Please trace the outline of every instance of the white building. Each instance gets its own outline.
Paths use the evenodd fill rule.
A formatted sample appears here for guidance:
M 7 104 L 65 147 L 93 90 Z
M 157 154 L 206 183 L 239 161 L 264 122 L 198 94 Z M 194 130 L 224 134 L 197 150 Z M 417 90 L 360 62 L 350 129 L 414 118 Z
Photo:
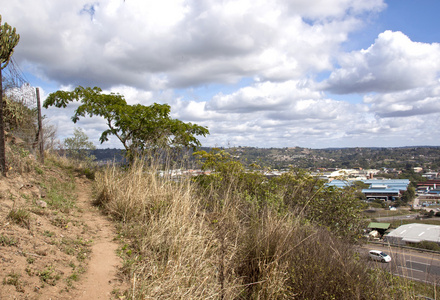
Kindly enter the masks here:
M 424 241 L 434 242 L 440 245 L 440 226 L 435 225 L 413 223 L 404 225 L 403 225 L 392 231 L 387 235 L 383 239 L 391 244 L 402 245 L 409 243 L 418 243 Z

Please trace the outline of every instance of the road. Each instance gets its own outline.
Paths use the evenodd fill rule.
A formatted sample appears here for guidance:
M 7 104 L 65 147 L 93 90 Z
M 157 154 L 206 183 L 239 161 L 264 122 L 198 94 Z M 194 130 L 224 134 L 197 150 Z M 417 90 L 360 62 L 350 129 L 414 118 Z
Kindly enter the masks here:
M 370 264 L 384 268 L 388 270 L 393 274 L 413 280 L 439 285 L 440 281 L 440 255 L 435 253 L 422 252 L 417 250 L 405 249 L 394 247 L 387 247 L 375 244 L 367 244 L 363 248 L 366 257 L 368 257 L 368 250 L 374 249 L 381 250 L 393 257 L 391 263 L 370 262 Z
M 396 220 L 413 219 L 414 219 L 420 215 L 417 213 L 413 214 L 405 215 L 400 215 L 380 217 L 375 218 L 376 221 L 379 222 L 391 222 Z

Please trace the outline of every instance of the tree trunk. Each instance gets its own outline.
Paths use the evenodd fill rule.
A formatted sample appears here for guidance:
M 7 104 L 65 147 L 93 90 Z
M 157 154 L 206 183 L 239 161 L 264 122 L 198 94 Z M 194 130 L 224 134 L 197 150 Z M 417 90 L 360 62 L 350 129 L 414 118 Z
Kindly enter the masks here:
M 2 79 L 2 75 L 1 64 L 0 67 L 0 165 L 2 176 L 6 177 L 6 167 L 5 146 L 5 139 L 4 128 L 3 107 L 3 92 Z

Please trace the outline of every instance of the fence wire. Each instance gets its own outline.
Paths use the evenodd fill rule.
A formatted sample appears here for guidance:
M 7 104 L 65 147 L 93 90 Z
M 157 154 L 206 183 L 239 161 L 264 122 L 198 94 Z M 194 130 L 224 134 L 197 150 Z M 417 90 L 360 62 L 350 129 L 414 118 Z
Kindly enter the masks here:
M 38 122 L 37 105 L 36 90 L 30 84 L 14 59 L 12 58 L 6 68 L 2 70 L 2 74 L 4 98 L 4 110 L 5 130 L 14 138 L 15 142 L 25 148 L 34 152 L 39 142 L 38 137 Z

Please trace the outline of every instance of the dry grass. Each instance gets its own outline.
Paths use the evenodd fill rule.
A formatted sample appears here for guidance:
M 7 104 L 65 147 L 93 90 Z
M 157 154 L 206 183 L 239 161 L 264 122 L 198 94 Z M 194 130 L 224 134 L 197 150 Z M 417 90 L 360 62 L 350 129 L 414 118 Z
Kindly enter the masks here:
M 96 175 L 97 204 L 120 222 L 120 237 L 124 245 L 120 251 L 124 259 L 123 273 L 130 282 L 131 288 L 125 295 L 133 299 L 411 299 L 411 291 L 405 287 L 405 282 L 394 280 L 388 273 L 370 269 L 356 253 L 352 244 L 345 242 L 323 227 L 317 227 L 296 213 L 279 213 L 268 206 L 261 208 L 239 192 L 239 187 L 233 186 L 234 180 L 228 180 L 230 184 L 216 187 L 236 192 L 211 190 L 203 193 L 197 192 L 197 186 L 189 180 L 174 181 L 170 178 L 157 176 L 157 168 L 147 167 L 137 160 L 131 168 L 124 170 L 111 166 Z
M 217 243 L 216 238 L 206 221 L 204 214 L 199 208 L 198 202 L 193 200 L 189 181 L 175 182 L 156 176 L 156 172 L 148 172 L 138 161 L 135 167 L 131 168 L 125 172 L 112 167 L 97 175 L 98 202 L 111 215 L 122 222 L 124 238 L 131 243 L 128 250 L 124 251 L 126 266 L 126 274 L 131 280 L 132 289 L 129 294 L 144 299 L 172 298 L 189 299 L 219 298 L 220 289 L 217 266 Z

